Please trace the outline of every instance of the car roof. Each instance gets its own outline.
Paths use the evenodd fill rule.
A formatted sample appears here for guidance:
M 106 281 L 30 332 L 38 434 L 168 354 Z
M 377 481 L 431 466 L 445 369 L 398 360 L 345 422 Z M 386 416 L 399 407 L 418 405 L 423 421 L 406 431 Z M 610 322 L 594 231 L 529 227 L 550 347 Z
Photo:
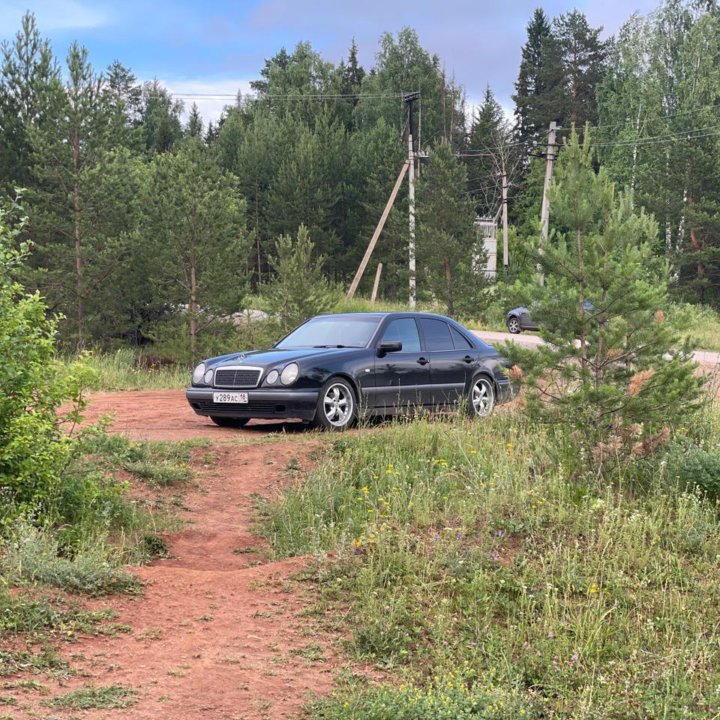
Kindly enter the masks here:
M 455 321 L 448 317 L 443 315 L 428 312 L 406 311 L 385 311 L 381 312 L 356 312 L 334 313 L 325 313 L 314 317 L 349 317 L 347 318 L 358 317 L 377 318 L 379 319 L 387 317 L 424 317 L 438 319 Z

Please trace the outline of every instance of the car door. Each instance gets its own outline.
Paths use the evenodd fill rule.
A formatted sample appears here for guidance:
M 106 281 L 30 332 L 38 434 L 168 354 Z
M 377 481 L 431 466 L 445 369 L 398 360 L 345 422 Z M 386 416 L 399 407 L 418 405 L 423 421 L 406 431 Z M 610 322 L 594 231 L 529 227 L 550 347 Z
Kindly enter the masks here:
M 420 318 L 419 321 L 424 347 L 430 361 L 432 392 L 431 404 L 439 406 L 453 404 L 462 398 L 465 391 L 468 374 L 474 363 L 476 353 L 472 352 L 472 346 L 460 333 L 443 320 L 431 318 Z M 458 338 L 453 338 L 454 333 Z
M 375 387 L 373 393 L 375 397 L 373 407 L 391 412 L 394 408 L 407 409 L 424 405 L 430 402 L 431 375 L 430 364 L 426 353 L 422 352 L 419 333 L 415 317 L 397 317 L 389 320 L 377 344 L 389 342 L 402 342 L 402 349 L 398 351 L 388 352 L 381 356 L 378 352 L 375 361 Z

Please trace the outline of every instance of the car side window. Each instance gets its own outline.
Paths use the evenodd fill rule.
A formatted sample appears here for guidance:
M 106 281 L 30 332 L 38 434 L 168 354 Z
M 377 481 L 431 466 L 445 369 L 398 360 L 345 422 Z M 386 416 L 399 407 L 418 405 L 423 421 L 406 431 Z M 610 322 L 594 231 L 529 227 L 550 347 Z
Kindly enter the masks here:
M 420 352 L 420 342 L 419 335 L 416 323 L 413 318 L 398 318 L 390 321 L 384 331 L 381 342 L 395 342 L 400 341 L 402 344 L 402 352 Z
M 453 340 L 454 346 L 456 350 L 461 350 L 472 349 L 472 345 L 467 338 L 466 338 L 452 326 L 450 326 L 451 335 Z
M 446 322 L 439 320 L 424 318 L 419 320 L 423 333 L 427 351 L 443 351 L 455 349 L 450 332 L 450 328 Z

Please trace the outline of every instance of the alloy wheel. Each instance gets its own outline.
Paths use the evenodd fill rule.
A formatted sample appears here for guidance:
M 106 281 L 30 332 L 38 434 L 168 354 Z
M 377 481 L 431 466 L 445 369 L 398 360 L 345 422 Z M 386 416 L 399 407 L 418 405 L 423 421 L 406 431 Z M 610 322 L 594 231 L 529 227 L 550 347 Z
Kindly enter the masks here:
M 494 390 L 489 380 L 485 378 L 479 378 L 473 384 L 470 397 L 472 409 L 474 414 L 479 417 L 485 417 L 491 414 L 493 410 L 495 402 Z
M 322 406 L 325 417 L 328 423 L 337 428 L 342 428 L 350 422 L 353 416 L 354 408 L 354 399 L 350 390 L 345 384 L 340 383 L 336 383 L 331 385 L 327 388 L 323 397 Z

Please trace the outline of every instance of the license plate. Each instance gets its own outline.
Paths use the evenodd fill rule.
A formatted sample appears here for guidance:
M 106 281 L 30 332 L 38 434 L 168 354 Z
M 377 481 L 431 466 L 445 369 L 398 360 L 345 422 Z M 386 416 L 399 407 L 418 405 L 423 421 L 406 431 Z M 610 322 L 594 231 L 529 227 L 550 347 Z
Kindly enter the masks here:
M 213 402 L 216 403 L 243 404 L 248 404 L 248 393 L 230 392 L 213 392 Z

